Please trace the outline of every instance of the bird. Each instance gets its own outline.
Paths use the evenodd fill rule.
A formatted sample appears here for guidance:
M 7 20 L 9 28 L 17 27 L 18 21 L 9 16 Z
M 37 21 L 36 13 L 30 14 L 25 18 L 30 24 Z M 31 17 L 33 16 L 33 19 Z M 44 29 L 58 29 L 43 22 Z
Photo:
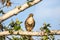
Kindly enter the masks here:
M 32 13 L 30 14 L 29 15 L 25 22 L 25 27 L 28 32 L 32 31 L 32 29 L 33 29 L 35 25 L 35 21 L 33 17 L 33 14 Z M 32 36 L 27 35 L 29 36 L 26 36 L 30 39 L 27 40 L 33 40 Z
M 27 31 L 32 31 L 32 29 L 33 29 L 35 25 L 35 21 L 33 17 L 33 14 L 32 13 L 30 14 L 29 15 L 25 22 L 25 27 Z

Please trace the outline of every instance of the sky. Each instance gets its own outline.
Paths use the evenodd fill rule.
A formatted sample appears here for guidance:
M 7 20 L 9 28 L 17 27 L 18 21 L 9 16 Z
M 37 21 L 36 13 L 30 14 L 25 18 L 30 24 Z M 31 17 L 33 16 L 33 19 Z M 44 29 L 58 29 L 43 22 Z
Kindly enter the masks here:
M 42 0 L 42 1 L 35 5 L 27 9 L 22 12 L 21 12 L 17 15 L 10 18 L 3 22 L 6 26 L 7 25 L 10 23 L 11 19 L 15 20 L 17 17 L 20 21 L 24 22 L 21 24 L 23 30 L 24 29 L 26 32 L 24 23 L 26 19 L 30 13 L 33 13 L 34 15 L 35 22 L 35 26 L 33 30 L 31 31 L 40 31 L 40 27 L 42 27 L 44 22 L 48 23 L 46 24 L 50 23 L 51 27 L 50 30 L 60 30 L 60 24 L 59 26 L 60 22 L 60 0 Z M 27 2 L 26 0 L 22 1 L 24 0 L 17 0 L 19 1 L 15 0 L 11 0 L 11 2 L 13 2 L 12 6 L 8 8 L 7 7 L 1 8 L 7 13 L 9 11 L 10 11 L 15 7 L 19 5 L 22 5 Z M 54 37 L 56 38 L 56 37 L 58 38 L 54 40 L 56 40 L 60 38 L 57 36 Z M 37 38 L 37 40 L 38 40 L 38 39 Z

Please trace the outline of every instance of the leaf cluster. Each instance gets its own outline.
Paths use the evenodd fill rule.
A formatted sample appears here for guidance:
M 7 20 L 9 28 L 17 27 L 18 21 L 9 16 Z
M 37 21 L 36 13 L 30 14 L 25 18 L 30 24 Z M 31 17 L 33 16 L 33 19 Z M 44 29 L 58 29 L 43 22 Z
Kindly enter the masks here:
M 23 22 L 20 22 L 17 18 L 15 22 L 12 20 L 9 25 L 11 27 L 16 31 L 19 30 L 21 30 L 21 25 L 19 25 Z
M 3 10 L 0 10 L 0 14 L 3 13 L 1 14 L 5 14 Z
M 39 29 L 45 33 L 47 33 L 47 35 L 42 36 L 42 40 L 46 40 L 50 39 L 54 40 L 54 36 L 53 35 L 49 35 L 50 31 L 51 30 L 47 27 L 51 27 L 50 24 L 43 23 L 45 24 L 42 25 L 44 26 Z

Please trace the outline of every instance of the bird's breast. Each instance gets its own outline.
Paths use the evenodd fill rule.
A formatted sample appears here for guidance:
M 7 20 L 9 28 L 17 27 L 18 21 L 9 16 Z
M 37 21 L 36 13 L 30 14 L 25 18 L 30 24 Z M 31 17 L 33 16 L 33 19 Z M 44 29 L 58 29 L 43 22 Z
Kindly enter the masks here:
M 33 22 L 33 17 L 29 17 L 31 18 L 28 18 L 27 22 L 29 23 L 27 24 L 32 24 Z

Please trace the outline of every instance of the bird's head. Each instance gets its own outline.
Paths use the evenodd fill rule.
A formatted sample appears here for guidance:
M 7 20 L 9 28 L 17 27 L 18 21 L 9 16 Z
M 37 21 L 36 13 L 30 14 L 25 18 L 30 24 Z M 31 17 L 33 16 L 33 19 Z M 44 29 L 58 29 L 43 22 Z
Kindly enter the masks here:
M 32 12 L 30 15 L 29 13 L 29 17 L 33 17 L 33 16 Z

